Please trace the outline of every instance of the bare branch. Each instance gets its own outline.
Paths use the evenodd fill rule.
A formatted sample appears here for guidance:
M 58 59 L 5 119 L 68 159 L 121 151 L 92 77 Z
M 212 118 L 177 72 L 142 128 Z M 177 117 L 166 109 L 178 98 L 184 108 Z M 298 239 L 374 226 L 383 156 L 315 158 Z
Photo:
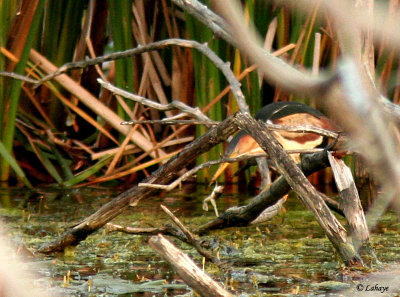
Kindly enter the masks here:
M 173 38 L 155 42 L 144 45 L 140 45 L 135 48 L 124 51 L 117 52 L 87 60 L 67 63 L 62 66 L 55 71 L 44 77 L 35 84 L 36 87 L 68 71 L 68 70 L 84 68 L 94 65 L 103 63 L 103 62 L 125 58 L 135 55 L 151 51 L 158 50 L 171 46 L 178 46 L 196 49 L 212 61 L 219 70 L 223 73 L 230 85 L 234 96 L 236 99 L 239 107 L 242 112 L 248 112 L 249 110 L 245 100 L 245 98 L 240 88 L 240 84 L 230 68 L 228 63 L 225 62 L 216 55 L 206 44 L 202 44 L 196 41 Z
M 177 187 L 184 181 L 188 178 L 196 173 L 200 170 L 216 165 L 224 163 L 232 163 L 252 159 L 263 157 L 267 157 L 267 154 L 263 153 L 247 155 L 242 155 L 234 158 L 230 158 L 226 157 L 219 160 L 213 160 L 199 165 L 186 172 L 179 177 L 175 181 L 168 185 L 149 183 L 139 183 L 138 186 L 141 187 L 147 187 L 157 189 L 161 189 L 166 191 L 170 191 Z M 306 154 L 320 152 L 324 150 L 324 149 L 315 148 L 317 149 L 310 149 L 288 150 L 285 152 L 288 154 Z
M 190 243 L 198 252 L 201 255 L 214 263 L 218 263 L 221 261 L 216 257 L 214 256 L 203 248 L 201 246 L 200 242 L 196 239 L 194 234 L 187 229 L 183 224 L 168 208 L 163 205 L 161 205 L 161 207 L 166 214 L 171 218 L 174 223 L 185 235 Z
M 340 135 L 341 134 L 335 132 L 318 127 L 317 126 L 309 125 L 290 126 L 273 124 L 269 123 L 265 124 L 268 129 L 268 130 L 285 131 L 299 133 L 314 133 L 322 136 L 327 137 L 334 139 L 337 139 Z
M 234 44 L 232 37 L 229 32 L 226 22 L 218 15 L 213 12 L 206 6 L 200 2 L 196 0 L 172 0 L 173 3 L 181 7 L 185 11 L 187 12 L 209 28 L 210 28 L 215 35 L 224 39 L 230 43 Z
M 0 76 L 9 77 L 33 84 L 39 83 L 38 82 L 38 80 L 33 79 L 29 77 L 25 76 L 12 72 L 0 71 Z
M 267 128 L 272 131 L 285 131 L 297 133 L 314 133 L 328 138 L 337 139 L 341 134 L 333 131 L 324 129 L 316 126 L 310 125 L 306 125 L 292 126 L 273 124 L 269 123 L 265 123 Z M 121 123 L 122 125 L 139 124 L 167 124 L 171 125 L 178 124 L 187 124 L 198 125 L 202 124 L 207 125 L 217 125 L 218 122 L 210 120 L 211 121 L 185 120 L 174 120 L 171 118 L 167 118 L 159 120 L 137 120 L 125 121 Z
M 247 30 L 248 26 L 244 24 L 244 19 L 239 10 L 237 1 L 225 0 L 213 0 L 219 11 L 230 25 L 229 30 L 230 35 L 233 36 L 235 46 L 236 46 L 251 59 L 253 63 L 257 64 L 259 69 L 269 81 L 277 84 L 288 92 L 294 92 L 306 95 L 315 95 L 315 93 L 319 93 L 323 90 L 326 83 L 330 78 L 326 79 L 316 78 L 302 73 L 282 60 L 275 57 L 262 48 L 262 43 L 253 31 Z
M 255 155 L 246 155 L 234 158 L 223 158 L 219 160 L 215 160 L 204 163 L 197 166 L 186 172 L 169 185 L 156 184 L 152 183 L 139 183 L 138 186 L 141 187 L 146 187 L 165 190 L 166 191 L 170 191 L 177 187 L 178 186 L 184 181 L 191 176 L 198 172 L 198 171 L 211 166 L 223 163 L 227 163 L 236 162 L 249 159 L 266 156 L 266 154 L 259 154 Z
M 157 120 L 133 120 L 121 122 L 121 125 L 125 125 L 146 124 L 154 124 L 173 125 L 200 125 L 213 126 L 218 124 L 220 122 L 209 120 L 210 121 L 189 120 L 174 120 L 170 118 L 163 118 L 165 119 Z
M 102 87 L 112 92 L 113 93 L 142 104 L 162 111 L 167 111 L 175 109 L 178 109 L 185 113 L 186 113 L 199 120 L 208 123 L 214 123 L 207 116 L 202 113 L 198 107 L 193 108 L 180 101 L 175 100 L 168 104 L 162 104 L 138 95 L 129 92 L 115 86 L 99 78 L 98 77 L 98 81 Z M 130 122 L 122 122 L 122 124 L 127 124 Z
M 180 230 L 175 227 L 171 225 L 167 225 L 159 227 L 151 227 L 147 228 L 135 227 L 124 226 L 112 223 L 108 223 L 104 226 L 107 232 L 120 232 L 129 234 L 140 235 L 154 235 L 161 234 L 166 235 L 173 236 L 183 242 L 190 244 L 186 236 Z

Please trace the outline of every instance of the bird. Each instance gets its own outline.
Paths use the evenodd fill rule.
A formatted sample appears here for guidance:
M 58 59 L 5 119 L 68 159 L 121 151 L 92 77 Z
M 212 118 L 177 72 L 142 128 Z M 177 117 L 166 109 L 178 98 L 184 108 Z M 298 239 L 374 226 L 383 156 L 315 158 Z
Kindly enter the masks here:
M 263 107 L 255 114 L 254 118 L 270 124 L 274 124 L 293 127 L 300 126 L 310 126 L 317 127 L 334 132 L 340 132 L 339 128 L 336 124 L 320 111 L 302 103 L 290 101 L 286 102 L 277 102 L 271 103 Z M 285 150 L 296 150 L 317 148 L 326 147 L 329 142 L 328 138 L 319 134 L 308 132 L 293 132 L 282 130 L 271 131 L 274 136 L 280 143 Z M 235 158 L 240 156 L 256 154 L 264 152 L 255 140 L 243 130 L 237 133 L 228 144 L 225 153 L 225 157 Z M 219 177 L 230 163 L 222 163 L 212 178 L 211 183 Z M 291 154 L 292 159 L 297 163 L 301 162 L 299 154 Z

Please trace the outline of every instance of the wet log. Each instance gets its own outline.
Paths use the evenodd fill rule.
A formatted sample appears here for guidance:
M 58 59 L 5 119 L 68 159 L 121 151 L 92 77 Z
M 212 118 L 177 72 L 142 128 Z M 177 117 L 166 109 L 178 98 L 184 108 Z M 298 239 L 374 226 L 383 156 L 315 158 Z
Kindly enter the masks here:
M 272 134 L 263 123 L 257 121 L 248 114 L 238 114 L 238 126 L 252 136 L 270 157 L 280 174 L 284 176 L 291 188 L 297 193 L 300 200 L 312 213 L 339 254 L 344 263 L 349 266 L 358 265 L 362 265 L 362 261 L 355 250 L 352 244 L 348 242 L 346 230 L 329 209 L 320 194 L 311 184 L 300 169 L 288 155 L 281 146 Z
M 340 201 L 340 207 L 343 211 L 348 222 L 350 231 L 355 249 L 360 252 L 360 254 L 368 258 L 372 262 L 376 263 L 378 261 L 375 253 L 370 244 L 369 240 L 370 236 L 368 227 L 361 202 L 350 168 L 345 164 L 343 160 L 337 159 L 328 151 L 328 156 L 334 177 L 335 182 L 339 193 Z
M 247 226 L 253 221 L 266 209 L 274 205 L 285 195 L 292 189 L 284 176 L 280 176 L 265 190 L 252 199 L 248 204 L 238 207 L 231 207 L 214 220 L 199 227 L 196 231 L 196 233 L 202 234 L 215 229 L 219 229 L 236 226 Z M 329 162 L 326 151 L 303 155 L 300 165 L 300 168 L 306 177 L 307 176 L 313 173 L 329 166 Z M 341 214 L 342 214 L 337 203 L 325 195 L 321 194 L 330 207 Z
M 204 272 L 191 260 L 189 256 L 181 251 L 162 235 L 150 237 L 149 243 L 154 250 L 160 254 L 163 259 L 173 266 L 173 267 L 183 280 L 201 296 L 208 297 L 232 297 L 234 296 L 212 279 L 209 275 Z
M 55 241 L 45 245 L 39 249 L 39 252 L 46 253 L 61 251 L 68 246 L 75 246 L 89 235 L 97 230 L 121 213 L 130 205 L 134 206 L 141 200 L 160 191 L 154 188 L 134 186 L 121 194 L 103 206 L 94 213 L 75 226 L 68 230 Z M 180 153 L 169 160 L 166 164 L 162 166 L 143 182 L 145 183 L 166 184 L 177 177 L 178 172 L 196 159 L 200 155 L 220 143 L 225 141 L 230 135 L 237 131 L 237 119 L 238 114 L 235 114 L 209 130 L 209 131 L 186 146 Z

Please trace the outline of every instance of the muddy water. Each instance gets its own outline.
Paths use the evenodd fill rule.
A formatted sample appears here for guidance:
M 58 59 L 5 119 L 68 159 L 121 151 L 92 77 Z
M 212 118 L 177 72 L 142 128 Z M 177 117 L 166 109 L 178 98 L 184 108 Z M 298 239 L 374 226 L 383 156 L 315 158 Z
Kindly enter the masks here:
M 357 271 L 345 269 L 340 263 L 331 245 L 310 213 L 292 195 L 286 203 L 284 211 L 270 221 L 257 226 L 219 230 L 205 236 L 213 250 L 223 259 L 231 263 L 229 270 L 221 270 L 211 263 L 205 263 L 205 270 L 231 290 L 234 294 L 244 296 L 284 296 L 295 294 L 306 296 L 315 295 L 340 296 L 340 289 L 355 288 L 369 271 Z M 26 251 L 22 253 L 26 268 L 34 273 L 37 286 L 46 286 L 52 294 L 64 296 L 167 296 L 190 295 L 191 291 L 170 268 L 147 246 L 148 237 L 106 232 L 102 229 L 76 247 L 62 254 L 30 256 Z M 0 190 L 1 218 L 16 248 L 22 243 L 33 252 L 40 246 L 53 240 L 67 228 L 94 211 L 114 197 L 118 192 L 105 189 L 48 189 L 29 191 L 16 189 Z M 208 195 L 208 190 L 200 186 L 190 186 L 178 192 L 163 194 L 141 202 L 136 208 L 131 208 L 113 221 L 118 224 L 139 227 L 156 227 L 166 222 L 168 217 L 160 210 L 159 204 L 167 205 L 190 229 L 215 218 L 214 211 L 202 211 L 202 200 Z M 382 265 L 370 270 L 384 270 L 386 266 L 399 261 L 400 247 L 400 224 L 397 216 L 389 211 L 382 219 L 373 232 L 372 241 Z M 251 195 L 231 189 L 230 193 L 219 198 L 218 205 L 220 212 L 229 207 L 245 203 Z M 203 260 L 191 247 L 172 239 L 181 249 L 190 254 L 200 266 Z

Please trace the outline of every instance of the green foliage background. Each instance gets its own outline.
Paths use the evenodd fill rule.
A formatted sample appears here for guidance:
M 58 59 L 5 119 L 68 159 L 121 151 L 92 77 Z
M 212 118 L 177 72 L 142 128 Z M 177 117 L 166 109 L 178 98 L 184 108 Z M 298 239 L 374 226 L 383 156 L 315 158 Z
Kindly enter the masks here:
M 112 162 L 116 155 L 108 154 L 109 150 L 119 147 L 126 137 L 106 123 L 102 117 L 83 105 L 60 85 L 52 81 L 36 89 L 32 85 L 7 77 L 0 77 L 0 180 L 7 183 L 31 185 L 56 183 L 66 186 L 102 182 L 111 185 L 129 184 L 135 182 L 152 171 L 159 161 L 148 153 L 136 148 Z M 176 37 L 192 39 L 205 43 L 225 61 L 229 61 L 234 72 L 238 76 L 252 65 L 235 48 L 214 36 L 210 30 L 168 0 L 152 1 L 137 0 L 83 1 L 55 0 L 0 0 L 0 70 L 9 71 L 38 78 L 44 75 L 29 59 L 31 49 L 36 50 L 58 67 L 70 61 L 82 60 L 89 56 L 99 56 L 109 52 L 122 51 L 144 43 Z M 138 118 L 155 119 L 167 116 L 163 113 L 151 111 L 126 100 L 125 104 L 101 89 L 96 82 L 102 71 L 109 81 L 122 88 L 157 101 L 178 99 L 190 105 L 200 107 L 211 119 L 219 121 L 238 109 L 231 94 L 221 96 L 220 100 L 215 100 L 228 85 L 224 77 L 208 59 L 199 53 L 188 49 L 169 48 L 154 54 L 140 55 L 101 66 L 101 70 L 90 67 L 82 71 L 72 71 L 68 73 L 76 82 L 91 93 L 123 119 L 129 119 L 131 114 Z M 272 52 L 293 43 L 293 48 L 283 53 L 280 57 L 301 68 L 309 68 L 313 65 L 315 33 L 321 33 L 319 68 L 334 68 L 340 52 L 337 40 L 330 20 L 325 17 L 317 2 L 306 14 L 298 14 L 296 10 L 264 0 L 244 0 L 243 5 L 247 15 L 246 22 L 254 24 L 261 36 L 265 37 L 272 23 L 276 21 L 276 31 L 272 36 Z M 280 100 L 307 100 L 282 93 L 276 86 L 260 83 L 257 71 L 253 69 L 242 80 L 242 87 L 252 114 L 264 104 Z M 381 44 L 376 57 L 376 77 L 380 87 L 395 102 L 399 101 L 398 74 L 398 61 L 392 50 Z M 156 145 L 169 136 L 177 142 L 189 136 L 198 136 L 206 131 L 204 126 L 188 127 L 174 127 L 142 125 L 136 129 Z M 113 137 L 107 137 L 62 101 L 61 95 L 108 132 Z M 220 145 L 202 156 L 198 162 L 219 158 L 225 149 Z M 168 145 L 162 149 L 167 153 L 177 152 L 184 144 Z M 214 170 L 200 172 L 198 181 L 207 182 Z M 94 155 L 102 152 L 104 156 L 95 160 Z M 229 172 L 226 179 L 235 180 Z M 210 0 L 204 2 L 212 8 Z M 397 5 L 393 0 L 388 5 Z

